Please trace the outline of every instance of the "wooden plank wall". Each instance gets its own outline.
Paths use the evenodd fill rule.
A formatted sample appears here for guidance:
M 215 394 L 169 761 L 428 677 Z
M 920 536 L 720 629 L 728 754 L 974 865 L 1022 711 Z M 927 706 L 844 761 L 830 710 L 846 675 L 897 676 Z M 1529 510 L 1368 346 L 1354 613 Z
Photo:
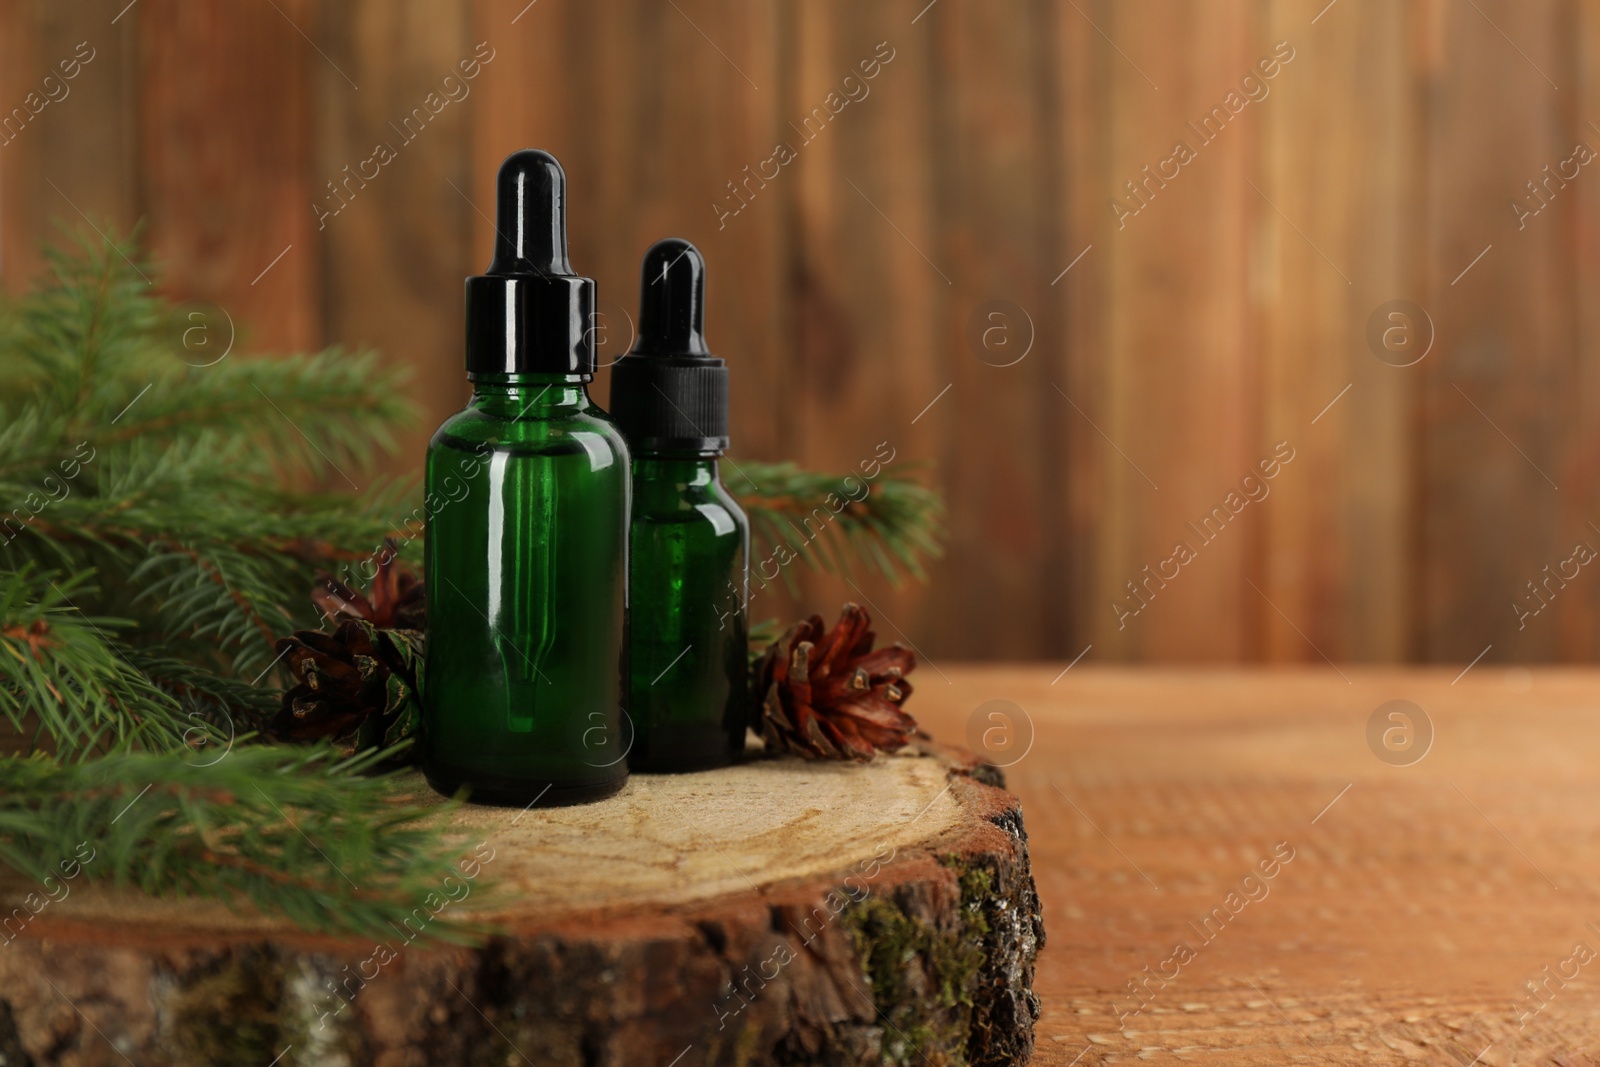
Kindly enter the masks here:
M 889 633 L 932 659 L 1007 658 L 1161 661 L 1356 661 L 1583 660 L 1600 640 L 1600 577 L 1567 571 L 1579 541 L 1600 548 L 1597 316 L 1599 178 L 1569 162 L 1579 142 L 1600 149 L 1600 0 L 1258 0 L 884 0 L 485 0 L 467 5 L 311 0 L 0 0 L 0 109 L 18 108 L 83 41 L 94 52 L 69 89 L 0 144 L 0 285 L 27 286 L 52 222 L 144 223 L 169 293 L 225 306 L 257 350 L 369 344 L 410 369 L 427 417 L 393 467 L 414 472 L 427 431 L 459 402 L 460 278 L 488 261 L 493 169 L 509 150 L 533 143 L 555 151 L 571 176 L 573 262 L 600 281 L 610 358 L 626 344 L 640 252 L 669 233 L 696 240 L 712 262 L 709 337 L 734 368 L 736 461 L 743 456 L 849 469 L 885 441 L 948 494 L 950 547 L 927 586 L 807 578 L 798 601 L 776 592 L 754 606 L 760 616 L 869 600 Z M 1433 346 L 1416 366 L 1394 367 L 1369 350 L 1369 317 L 1400 298 L 1422 306 Z M 474 57 L 469 92 L 408 137 L 403 120 Z M 380 141 L 398 146 L 376 180 L 344 182 Z M 774 179 L 749 179 L 782 141 L 795 153 Z M 1276 477 L 1244 484 L 1265 460 Z

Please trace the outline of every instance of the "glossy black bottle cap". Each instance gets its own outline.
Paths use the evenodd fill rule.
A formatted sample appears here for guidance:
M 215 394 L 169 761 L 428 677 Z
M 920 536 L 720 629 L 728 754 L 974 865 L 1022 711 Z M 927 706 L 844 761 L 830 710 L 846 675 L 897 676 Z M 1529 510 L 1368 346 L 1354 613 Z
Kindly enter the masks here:
M 469 374 L 540 374 L 593 375 L 597 363 L 591 317 L 595 303 L 595 282 L 574 274 L 568 261 L 566 229 L 566 177 L 557 159 L 542 150 L 524 149 L 509 155 L 498 170 L 494 256 L 485 274 L 466 278 L 466 368 Z
M 642 264 L 639 330 L 632 350 L 612 367 L 610 414 L 636 452 L 721 452 L 728 447 L 728 370 L 722 359 L 711 356 L 704 339 L 705 262 L 698 250 L 688 241 L 674 238 L 657 242 L 646 253 Z

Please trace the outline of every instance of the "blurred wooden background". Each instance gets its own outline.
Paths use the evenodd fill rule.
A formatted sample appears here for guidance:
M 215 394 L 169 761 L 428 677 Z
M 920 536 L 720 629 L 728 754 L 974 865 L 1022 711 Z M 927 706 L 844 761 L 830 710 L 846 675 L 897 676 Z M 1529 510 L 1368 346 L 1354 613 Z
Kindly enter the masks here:
M 694 239 L 710 259 L 709 339 L 735 372 L 735 455 L 848 470 L 886 440 L 948 494 L 950 547 L 927 586 L 808 579 L 802 602 L 827 614 L 842 598 L 870 599 L 888 632 L 933 660 L 973 657 L 1124 660 L 1356 662 L 1587 659 L 1600 643 L 1600 573 L 1571 560 L 1580 541 L 1600 549 L 1596 441 L 1600 176 L 1572 159 L 1578 143 L 1600 147 L 1600 4 L 1557 0 L 1263 0 L 1251 3 L 1083 0 L 491 0 L 459 6 L 431 0 L 3 0 L 0 4 L 0 109 L 25 108 L 0 143 L 0 281 L 11 291 L 30 283 L 54 220 L 146 221 L 168 292 L 224 306 L 259 350 L 369 344 L 411 368 L 428 417 L 395 465 L 415 470 L 428 431 L 461 401 L 461 279 L 487 264 L 494 167 L 517 146 L 550 148 L 570 174 L 572 262 L 597 280 L 614 338 L 636 304 L 638 256 L 665 234 Z M 1400 298 L 1424 308 L 1433 345 L 1413 367 L 1381 362 L 1366 340 L 1374 309 Z M 1295 457 L 1207 544 L 1188 523 L 1200 523 L 1282 441 Z M 473 54 L 493 56 L 408 142 L 401 124 Z M 319 229 L 318 206 L 382 141 L 397 154 Z M 796 154 L 771 180 L 731 193 L 782 141 Z M 43 82 L 83 41 L 94 55 L 62 89 Z M 1148 181 L 1180 140 L 1196 151 L 1168 182 Z M 1240 85 L 1276 47 L 1293 51 L 1271 79 Z M 1210 144 L 1194 130 L 1215 107 L 1229 121 Z M 753 612 L 789 616 L 795 605 L 773 596 Z M 30 92 L 62 97 L 28 115 Z M 868 82 L 859 64 L 893 53 Z M 1163 565 L 1184 540 L 1196 558 Z

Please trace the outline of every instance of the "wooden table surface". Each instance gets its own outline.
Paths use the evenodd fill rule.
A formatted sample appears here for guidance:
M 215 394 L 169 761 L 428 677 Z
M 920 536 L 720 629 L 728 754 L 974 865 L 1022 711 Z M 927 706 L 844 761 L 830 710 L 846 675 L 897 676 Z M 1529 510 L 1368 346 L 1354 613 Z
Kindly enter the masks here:
M 1043 1003 L 1035 1065 L 1148 1064 L 1593 1064 L 1600 1059 L 1600 671 L 1473 668 L 1440 670 L 1128 670 L 1054 666 L 962 667 L 922 664 L 912 708 L 936 737 L 960 742 L 976 718 L 1006 760 L 1005 712 L 1033 744 L 1007 771 L 1010 788 L 1021 797 L 1048 936 L 1035 985 Z M 1413 702 L 1411 743 L 1386 708 L 1372 746 L 1368 720 L 1392 699 Z M 1419 760 L 1424 718 L 1433 728 L 1432 744 Z

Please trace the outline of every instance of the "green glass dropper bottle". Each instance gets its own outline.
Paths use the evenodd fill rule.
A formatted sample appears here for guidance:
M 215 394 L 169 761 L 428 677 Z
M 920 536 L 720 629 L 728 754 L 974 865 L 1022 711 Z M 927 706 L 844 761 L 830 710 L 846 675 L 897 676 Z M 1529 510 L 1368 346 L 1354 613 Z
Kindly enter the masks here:
M 466 366 L 474 391 L 468 406 L 445 422 L 430 442 L 426 464 L 428 645 L 423 690 L 424 771 L 433 787 L 449 794 L 466 785 L 473 801 L 516 805 L 576 803 L 608 796 L 624 786 L 628 740 L 624 675 L 630 457 L 622 436 L 587 395 L 596 364 L 591 319 L 595 301 L 594 281 L 574 275 L 567 259 L 564 172 L 552 155 L 525 149 L 509 156 L 499 169 L 495 252 L 487 273 L 466 280 Z
M 643 260 L 639 332 L 634 348 L 612 368 L 611 408 L 633 454 L 633 506 L 630 540 L 630 705 L 636 737 L 628 760 L 633 771 L 692 772 L 727 765 L 743 751 L 745 734 L 749 530 L 746 516 L 719 480 L 718 459 L 728 445 L 728 371 L 722 360 L 711 356 L 703 336 L 704 260 L 690 242 L 669 238 L 650 247 Z

